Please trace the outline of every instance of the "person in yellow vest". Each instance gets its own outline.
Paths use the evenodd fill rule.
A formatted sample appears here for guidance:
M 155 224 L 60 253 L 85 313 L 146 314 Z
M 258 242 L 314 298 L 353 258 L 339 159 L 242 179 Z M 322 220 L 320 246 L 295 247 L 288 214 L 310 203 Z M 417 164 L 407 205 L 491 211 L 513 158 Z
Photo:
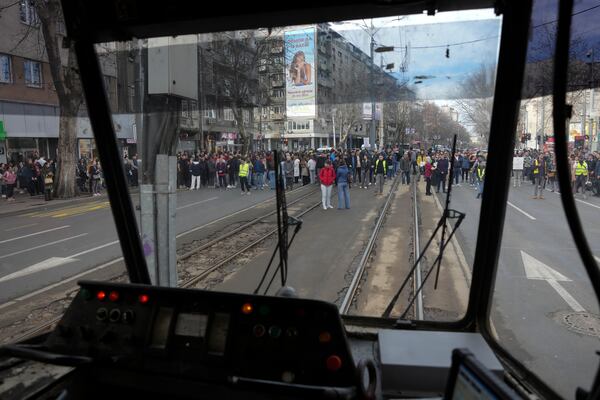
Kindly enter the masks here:
M 578 192 L 578 188 L 581 186 L 584 199 L 586 199 L 586 183 L 588 179 L 588 163 L 584 160 L 583 155 L 580 155 L 578 160 L 575 166 L 575 182 L 574 189 L 573 193 L 576 194 Z
M 239 166 L 239 177 L 241 189 L 241 193 L 243 196 L 246 192 L 249 196 L 251 193 L 250 186 L 248 180 L 249 175 L 250 177 L 250 170 L 251 166 L 247 158 L 243 157 L 241 162 Z
M 376 191 L 376 195 L 382 195 L 383 193 L 384 177 L 387 170 L 387 164 L 382 154 L 379 154 L 378 158 L 375 162 L 374 174 L 376 175 L 376 180 L 379 188 L 377 193 Z
M 476 178 L 477 190 L 477 194 L 476 199 L 480 199 L 483 193 L 486 167 L 486 161 L 482 158 L 480 158 L 477 163 L 477 164 L 475 168 Z
M 533 199 L 544 199 L 543 195 L 543 191 L 545 182 L 546 174 L 546 165 L 543 154 L 540 154 L 537 159 L 534 160 L 532 164 L 533 171 L 534 185 L 534 194 Z M 537 194 L 539 189 L 539 195 Z

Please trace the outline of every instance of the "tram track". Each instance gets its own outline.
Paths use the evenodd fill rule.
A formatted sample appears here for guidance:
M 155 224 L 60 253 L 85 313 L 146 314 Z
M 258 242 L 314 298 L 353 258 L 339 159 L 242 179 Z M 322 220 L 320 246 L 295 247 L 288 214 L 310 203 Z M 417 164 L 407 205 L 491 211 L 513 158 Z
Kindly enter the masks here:
M 383 232 L 392 229 L 388 233 L 399 234 L 395 226 L 386 227 L 387 219 L 390 215 L 396 215 L 397 211 L 393 210 L 392 204 L 398 195 L 400 183 L 400 178 L 396 178 L 393 182 L 385 202 L 382 206 L 368 240 L 360 256 L 360 260 L 352 275 L 350 283 L 344 294 L 340 307 L 340 314 L 353 314 L 353 304 L 362 304 L 362 308 L 368 302 L 364 299 L 360 299 L 363 285 L 367 285 L 370 278 L 366 277 L 369 273 L 376 256 L 373 255 L 376 248 L 375 244 L 380 236 L 384 236 Z M 420 253 L 420 210 L 418 198 L 418 193 L 414 180 L 410 187 L 410 193 L 405 193 L 411 197 L 404 197 L 410 201 L 410 217 L 407 222 L 410 226 L 410 240 L 406 240 L 407 246 L 406 253 L 407 257 L 406 262 L 411 267 L 419 257 Z M 422 278 L 422 269 L 420 263 L 411 274 L 412 285 L 408 285 L 411 291 L 407 296 L 412 299 L 416 292 L 416 298 L 409 313 L 413 319 L 424 319 L 423 291 L 417 289 L 421 286 Z
M 276 227 L 262 234 L 257 238 L 238 250 L 234 251 L 223 259 L 218 260 L 210 265 L 207 269 L 203 270 L 196 275 L 180 281 L 179 287 L 190 288 L 233 260 L 263 242 L 277 232 Z M 187 260 L 204 250 L 217 246 L 224 241 L 262 222 L 276 214 L 276 210 L 261 215 L 233 229 L 221 234 L 205 243 L 198 246 L 197 247 L 177 256 L 177 260 L 178 264 Z M 26 341 L 34 337 L 51 331 L 62 318 L 62 312 L 60 316 L 54 317 L 43 323 L 15 337 L 10 337 L 10 341 L 16 343 Z M 315 188 L 288 203 L 288 207 L 294 206 L 318 192 L 319 188 Z M 321 201 L 313 202 L 293 217 L 299 218 L 320 205 Z M 112 281 L 122 279 L 125 274 L 121 274 L 109 279 Z M 248 208 L 253 208 L 259 205 L 273 200 L 272 198 Z M 70 294 L 78 290 L 76 289 L 66 292 Z M 205 227 L 213 224 L 209 222 Z M 64 301 L 64 298 L 56 301 Z M 183 232 L 180 236 L 187 233 Z
M 341 314 L 348 314 L 352 305 L 359 294 L 359 289 L 366 270 L 377 239 L 384 225 L 384 222 L 392 201 L 395 196 L 399 183 L 398 177 L 396 177 L 393 182 L 384 204 L 378 216 L 374 227 L 361 256 L 359 263 L 355 270 L 350 283 L 339 308 Z

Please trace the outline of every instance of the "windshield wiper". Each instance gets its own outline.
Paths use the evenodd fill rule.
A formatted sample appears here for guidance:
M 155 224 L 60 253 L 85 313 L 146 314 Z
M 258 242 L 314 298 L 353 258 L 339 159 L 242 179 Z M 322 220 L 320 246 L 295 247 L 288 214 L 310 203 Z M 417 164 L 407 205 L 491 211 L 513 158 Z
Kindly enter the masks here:
M 280 272 L 281 282 L 281 288 L 279 293 L 283 295 L 293 295 L 294 291 L 290 288 L 286 291 L 282 290 L 286 288 L 288 267 L 288 251 L 294 239 L 301 228 L 302 224 L 302 220 L 288 216 L 285 192 L 283 181 L 283 174 L 279 174 L 280 166 L 280 162 L 278 152 L 274 152 L 274 158 L 273 156 L 276 187 L 277 226 L 278 236 L 278 244 L 274 250 L 273 253 L 257 287 L 253 293 L 258 294 L 268 274 L 276 254 L 279 252 L 279 263 L 263 293 L 266 295 L 278 272 Z M 289 226 L 295 226 L 294 232 L 288 243 L 288 234 Z
M 400 295 L 413 275 L 421 260 L 441 227 L 442 230 L 441 241 L 439 247 L 439 252 L 437 256 L 434 260 L 431 267 L 425 276 L 420 285 L 415 291 L 412 298 L 404 311 L 401 315 L 398 321 L 403 320 L 420 293 L 434 269 L 437 269 L 436 278 L 434 289 L 437 289 L 439 274 L 441 263 L 445 249 L 464 219 L 466 214 L 450 208 L 449 207 L 454 168 L 454 159 L 456 148 L 457 135 L 454 135 L 451 159 L 450 160 L 450 166 L 449 181 L 445 206 L 441 217 L 437 225 L 417 259 L 398 290 L 389 303 L 381 317 L 389 317 Z M 447 228 L 448 220 L 457 220 L 453 228 L 446 241 L 445 238 Z

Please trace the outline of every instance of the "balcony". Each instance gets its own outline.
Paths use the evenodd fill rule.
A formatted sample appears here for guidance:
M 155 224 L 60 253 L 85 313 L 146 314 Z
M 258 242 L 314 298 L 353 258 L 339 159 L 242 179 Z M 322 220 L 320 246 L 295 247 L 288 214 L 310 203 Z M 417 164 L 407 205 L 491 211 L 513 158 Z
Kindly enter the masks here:
M 283 87 L 284 85 L 284 81 L 282 80 L 272 80 L 271 82 L 271 86 L 274 87 Z
M 284 114 L 282 113 L 271 113 L 269 117 L 270 117 L 271 120 L 283 120 L 284 118 Z
M 283 51 L 283 46 L 275 46 L 271 48 L 270 53 L 273 54 L 281 54 Z

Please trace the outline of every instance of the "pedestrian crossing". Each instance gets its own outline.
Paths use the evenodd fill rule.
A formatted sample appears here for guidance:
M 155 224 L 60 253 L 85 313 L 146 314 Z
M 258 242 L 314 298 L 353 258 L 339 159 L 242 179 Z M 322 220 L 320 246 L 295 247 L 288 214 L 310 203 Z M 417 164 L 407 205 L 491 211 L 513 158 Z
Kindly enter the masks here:
M 32 218 L 58 218 L 56 219 L 71 217 L 85 214 L 86 213 L 104 209 L 108 208 L 110 204 L 109 201 L 96 201 L 80 205 L 68 207 L 55 210 L 43 211 L 39 211 L 26 214 L 25 215 Z

